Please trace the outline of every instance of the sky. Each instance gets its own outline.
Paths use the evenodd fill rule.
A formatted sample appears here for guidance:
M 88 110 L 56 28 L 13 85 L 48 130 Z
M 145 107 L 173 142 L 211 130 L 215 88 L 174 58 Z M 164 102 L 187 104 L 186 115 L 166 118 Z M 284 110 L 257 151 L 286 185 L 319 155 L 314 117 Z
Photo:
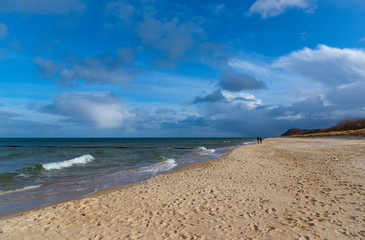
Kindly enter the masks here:
M 259 135 L 267 137 L 279 136 L 289 128 L 328 128 L 343 119 L 365 117 L 365 0 L 232 0 L 228 1 L 126 0 L 0 0 L 0 137 L 255 137 Z

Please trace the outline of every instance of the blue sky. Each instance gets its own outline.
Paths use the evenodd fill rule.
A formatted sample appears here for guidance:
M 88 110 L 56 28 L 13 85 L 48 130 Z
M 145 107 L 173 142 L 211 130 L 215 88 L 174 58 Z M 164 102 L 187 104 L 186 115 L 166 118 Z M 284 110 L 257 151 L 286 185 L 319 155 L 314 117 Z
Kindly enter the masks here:
M 361 0 L 267 0 L 227 1 L 175 1 L 143 0 L 137 1 L 117 0 L 109 1 L 67 0 L 61 1 L 39 0 L 1 0 L 0 5 L 0 137 L 233 137 L 278 136 L 289 128 L 326 128 L 345 118 L 365 117 L 365 2 Z

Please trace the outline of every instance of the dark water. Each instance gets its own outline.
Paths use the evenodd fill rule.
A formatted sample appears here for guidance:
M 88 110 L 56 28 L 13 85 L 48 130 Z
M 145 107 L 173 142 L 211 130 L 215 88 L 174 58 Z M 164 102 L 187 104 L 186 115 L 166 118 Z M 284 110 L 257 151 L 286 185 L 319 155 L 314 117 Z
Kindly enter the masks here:
M 124 138 L 118 139 L 114 138 L 60 139 L 46 139 L 42 138 L 28 139 L 0 139 L 0 215 L 23 211 L 87 195 L 101 189 L 125 185 L 142 181 L 152 177 L 157 173 L 171 170 L 195 162 L 211 159 L 216 159 L 230 147 L 252 143 L 253 139 L 234 138 L 200 139 L 176 138 L 178 139 L 146 138 L 130 139 Z

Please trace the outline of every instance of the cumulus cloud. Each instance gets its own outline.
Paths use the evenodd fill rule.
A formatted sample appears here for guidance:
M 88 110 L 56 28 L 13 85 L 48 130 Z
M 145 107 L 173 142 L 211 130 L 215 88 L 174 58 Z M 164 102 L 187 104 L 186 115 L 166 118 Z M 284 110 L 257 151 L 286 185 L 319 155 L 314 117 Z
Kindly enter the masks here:
M 261 100 L 250 94 L 222 91 L 225 101 L 207 102 L 204 104 L 197 104 L 198 117 L 185 119 L 183 127 L 191 124 L 194 128 L 195 121 L 204 122 L 207 128 L 220 133 L 226 133 L 230 136 L 237 134 L 247 136 L 254 136 L 258 134 L 263 134 L 267 136 L 278 136 L 290 128 L 324 128 L 332 126 L 337 122 L 346 118 L 365 117 L 365 106 L 359 106 L 355 108 L 350 108 L 343 106 L 326 106 L 320 96 L 312 97 L 293 103 L 288 106 L 275 106 L 265 105 Z
M 196 103 L 211 102 L 215 102 L 224 101 L 225 99 L 225 98 L 222 93 L 220 89 L 218 89 L 211 93 L 206 95 L 207 96 L 198 96 L 194 99 L 193 103 L 196 104 Z
M 81 58 L 77 58 L 76 62 L 64 62 L 60 63 L 50 59 L 45 59 L 39 57 L 35 59 L 35 64 L 38 66 L 41 76 L 46 77 L 52 77 L 57 75 L 61 84 L 73 86 L 79 81 L 84 81 L 89 84 L 95 83 L 100 84 L 100 83 L 113 84 L 125 84 L 134 79 L 135 75 L 137 71 L 133 64 L 134 56 L 134 52 L 129 49 L 119 49 L 116 54 L 112 55 L 111 54 L 107 55 Z
M 261 89 L 266 88 L 265 84 L 262 82 L 257 80 L 252 76 L 244 73 L 240 73 L 236 72 L 231 69 L 228 69 L 223 71 L 220 77 L 219 84 L 220 87 L 224 90 L 233 91 L 235 92 L 244 90 L 248 90 Z
M 0 39 L 2 39 L 6 37 L 7 37 L 8 33 L 8 29 L 7 25 L 6 25 L 2 23 L 0 23 Z
M 273 64 L 274 67 L 278 67 L 307 77 L 331 86 L 341 84 L 348 83 L 361 80 L 361 81 L 365 81 L 365 51 L 362 49 L 352 49 L 346 48 L 342 49 L 319 44 L 316 49 L 305 48 L 301 50 L 293 52 L 285 56 L 278 58 Z
M 341 107 L 347 109 L 354 109 L 364 107 L 365 99 L 365 82 L 360 83 L 356 82 L 357 83 L 352 85 L 350 84 L 346 86 L 350 86 L 349 87 L 337 89 L 335 88 L 329 88 L 325 94 L 325 99 L 328 103 L 330 105 Z
M 240 92 L 246 90 L 262 89 L 266 87 L 264 83 L 255 79 L 254 77 L 244 73 L 240 73 L 230 69 L 226 70 L 222 71 L 219 81 L 217 85 L 218 88 L 212 92 L 203 96 L 196 96 L 193 102 L 195 104 L 207 102 L 213 103 L 216 102 L 224 102 L 224 101 L 232 103 L 236 101 L 244 102 L 248 105 L 251 105 L 254 101 L 255 97 L 251 94 Z
M 193 101 L 198 110 L 200 122 L 204 122 L 212 129 L 222 132 L 232 132 L 243 131 L 247 134 L 263 131 L 270 135 L 279 135 L 291 127 L 306 128 L 324 128 L 329 127 L 339 121 L 348 118 L 365 117 L 365 68 L 365 51 L 361 49 L 343 49 L 331 47 L 324 45 L 319 45 L 313 49 L 305 48 L 277 58 L 271 62 L 257 63 L 235 58 L 228 60 L 228 66 L 238 71 L 248 72 L 268 82 L 276 83 L 280 80 L 280 93 L 297 90 L 303 92 L 302 97 L 279 103 L 275 102 L 278 96 L 274 94 L 270 97 L 271 105 L 266 104 L 254 95 L 243 92 L 246 86 L 226 87 L 221 78 L 218 86 L 219 88 L 210 93 L 197 96 Z M 276 88 L 275 83 L 269 88 Z M 313 91 L 313 84 L 318 87 Z M 238 81 L 230 83 L 234 86 Z M 285 101 L 289 99 L 284 96 Z M 194 124 L 192 118 L 190 123 Z
M 50 59 L 45 59 L 40 57 L 36 57 L 34 60 L 35 63 L 38 67 L 39 72 L 41 77 L 52 77 L 56 75 L 58 71 L 62 68 L 62 65 L 61 65 Z
M 60 74 L 60 79 L 61 83 L 66 84 L 72 84 L 79 80 L 84 80 L 88 83 L 96 83 L 119 84 L 121 83 L 124 84 L 134 79 L 136 71 L 133 64 L 134 54 L 132 50 L 126 49 L 119 49 L 117 56 L 109 56 L 111 55 L 84 58 L 70 68 L 63 68 Z
M 105 5 L 106 19 L 108 19 L 106 26 L 114 28 L 115 27 L 119 28 L 122 26 L 124 32 L 131 35 L 138 47 L 139 51 L 146 51 L 152 57 L 152 61 L 157 65 L 162 67 L 173 65 L 178 61 L 187 56 L 189 51 L 192 52 L 196 50 L 196 46 L 205 38 L 205 33 L 201 25 L 203 20 L 201 16 L 195 16 L 184 4 L 174 3 L 162 4 L 155 1 L 137 1 L 118 0 L 109 2 Z M 226 5 L 214 5 L 214 11 L 218 13 L 224 9 Z
M 205 97 L 199 97 L 195 99 L 195 105 L 197 109 L 197 115 L 185 119 L 185 120 L 178 123 L 187 128 L 194 128 L 195 125 L 201 123 L 211 132 L 219 133 L 222 136 L 253 136 L 259 132 L 265 132 L 270 135 L 274 133 L 268 129 L 273 129 L 281 131 L 281 129 L 272 128 L 272 121 L 267 121 L 270 119 L 265 115 L 268 109 L 263 102 L 252 94 L 241 92 L 232 92 L 218 89 Z M 220 96 L 219 100 L 210 101 L 209 97 L 216 95 Z
M 79 80 L 86 80 L 86 83 L 105 83 L 109 84 L 124 83 L 128 82 L 134 78 L 134 73 L 129 71 L 128 69 L 116 69 L 111 71 L 101 66 L 96 63 L 91 63 L 83 65 L 75 65 L 70 68 L 65 68 L 61 70 L 60 76 L 60 80 L 62 84 L 67 85 L 71 85 L 75 84 Z
M 314 2 L 313 0 L 257 0 L 251 7 L 249 11 L 250 16 L 251 15 L 257 13 L 261 15 L 263 19 L 264 18 L 268 18 L 277 16 L 283 14 L 287 9 L 294 8 L 302 9 L 308 12 L 312 12 L 315 7 Z
M 0 12 L 10 12 L 14 11 L 37 14 L 63 14 L 67 13 L 71 11 L 77 11 L 84 10 L 86 7 L 84 3 L 80 0 L 64 0 L 60 1 L 38 0 L 31 0 L 33 1 L 25 0 L 2 0 L 0 3 Z
M 249 109 L 253 109 L 258 107 L 262 105 L 262 101 L 259 99 L 258 99 L 253 95 L 248 93 L 240 92 L 236 92 L 222 91 L 222 93 L 225 98 L 231 104 L 241 104 L 245 106 L 245 107 Z
M 193 48 L 196 42 L 193 35 L 198 33 L 202 30 L 193 23 L 188 23 L 180 22 L 178 18 L 175 18 L 171 20 L 160 20 L 150 16 L 147 16 L 139 25 L 137 30 L 141 38 L 143 44 L 147 46 L 152 47 L 156 49 L 161 50 L 166 53 L 168 58 L 175 60 L 179 58 L 184 55 L 186 51 Z
M 128 112 L 122 105 L 120 99 L 111 93 L 99 92 L 100 93 L 84 92 L 74 92 L 72 93 L 66 93 L 56 96 L 53 104 L 43 108 L 44 112 L 60 115 L 69 118 L 71 122 L 89 124 L 94 125 L 99 128 L 111 128 L 126 127 L 127 121 L 135 116 Z
M 362 49 L 353 49 L 345 48 L 343 49 L 331 47 L 324 45 L 319 45 L 314 49 L 305 48 L 301 50 L 293 52 L 285 56 L 280 57 L 273 63 L 273 67 L 277 67 L 296 74 L 304 78 L 321 83 L 324 87 L 322 95 L 327 104 L 336 106 L 339 108 L 357 108 L 362 107 L 365 100 L 365 51 Z
M 256 98 L 254 95 L 246 93 L 240 92 L 232 92 L 219 89 L 218 89 L 213 92 L 204 96 L 198 96 L 194 99 L 193 103 L 195 104 L 204 103 L 223 103 L 229 105 L 239 105 L 244 108 L 247 109 L 253 109 L 262 105 L 262 101 Z
M 176 114 L 176 111 L 170 108 L 162 107 L 159 108 L 155 110 L 155 114 Z
M 316 113 L 329 110 L 329 107 L 325 106 L 323 101 L 320 97 L 316 96 L 317 97 L 310 97 L 301 101 L 293 103 L 289 106 L 279 106 L 271 110 L 267 113 L 268 117 L 272 117 L 273 119 L 280 120 L 286 120 L 293 121 L 305 119 L 307 120 L 315 118 Z
M 317 96 L 318 97 L 311 97 L 301 101 L 296 102 L 289 106 L 281 106 L 271 110 L 268 114 L 268 116 L 274 119 L 281 120 L 295 121 L 299 122 L 303 121 L 302 125 L 307 121 L 306 125 L 310 126 L 310 124 L 315 125 L 314 123 L 319 122 L 327 122 L 327 127 L 334 123 L 347 118 L 365 117 L 365 106 L 361 104 L 352 108 L 347 107 L 343 104 L 333 105 L 326 105 L 321 97 Z
M 320 96 L 327 105 L 334 105 L 340 107 L 360 107 L 365 100 L 365 71 L 365 49 L 336 48 L 324 45 L 318 45 L 315 49 L 306 48 L 295 51 L 275 59 L 270 63 L 259 64 L 239 59 L 231 59 L 227 62 L 229 66 L 240 71 L 248 72 L 254 76 L 258 76 L 268 82 L 279 82 L 283 87 L 282 91 L 298 92 L 307 93 L 301 95 L 300 99 L 304 99 L 310 96 Z M 314 85 L 318 86 L 314 91 Z

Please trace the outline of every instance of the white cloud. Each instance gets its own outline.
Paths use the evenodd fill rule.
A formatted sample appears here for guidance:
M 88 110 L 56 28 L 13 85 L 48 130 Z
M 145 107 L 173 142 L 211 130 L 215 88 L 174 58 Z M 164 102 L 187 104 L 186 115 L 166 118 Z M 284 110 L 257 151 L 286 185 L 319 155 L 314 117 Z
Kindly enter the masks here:
M 305 48 L 301 50 L 293 52 L 285 56 L 280 57 L 273 63 L 273 67 L 278 67 L 288 71 L 291 71 L 301 75 L 325 84 L 329 86 L 335 86 L 358 81 L 365 82 L 365 50 L 361 49 L 353 49 L 345 48 L 343 49 L 331 47 L 324 45 L 318 45 L 316 49 Z
M 7 25 L 6 25 L 2 23 L 0 23 L 0 39 L 2 39 L 6 37 L 7 37 L 8 33 L 8 29 Z
M 274 119 L 281 120 L 288 120 L 292 121 L 295 120 L 299 120 L 304 119 L 304 115 L 301 113 L 296 114 L 292 114 L 288 113 L 289 114 L 279 116 L 274 118 Z
M 234 92 L 230 91 L 222 90 L 219 88 L 217 89 L 211 93 L 205 96 L 197 96 L 193 102 L 195 104 L 206 103 L 210 104 L 225 105 L 227 108 L 232 107 L 248 110 L 251 110 L 263 105 L 261 100 L 256 98 L 253 94 L 251 94 L 243 92 Z
M 134 117 L 134 115 L 130 113 L 122 106 L 119 98 L 110 93 L 102 92 L 97 93 L 85 92 L 75 92 L 73 93 L 65 93 L 57 96 L 55 99 L 53 104 L 45 108 L 46 112 L 57 114 L 70 118 L 72 122 L 90 123 L 99 128 L 109 128 L 126 127 L 125 123 L 130 119 Z
M 254 76 L 259 76 L 263 81 L 267 82 L 271 93 L 277 92 L 277 96 L 266 97 L 265 102 L 269 101 L 273 104 L 283 104 L 287 106 L 297 101 L 306 99 L 310 97 L 320 96 L 325 106 L 333 106 L 338 109 L 349 108 L 357 108 L 362 107 L 365 100 L 365 50 L 352 48 L 339 48 L 322 45 L 318 45 L 315 49 L 306 48 L 298 50 L 273 60 L 272 63 L 254 63 L 239 59 L 232 59 L 228 62 L 230 66 L 241 71 L 248 72 Z M 296 96 L 291 97 L 287 94 L 282 93 L 295 92 Z
M 301 49 L 275 59 L 271 63 L 267 62 L 265 63 L 250 62 L 244 59 L 233 58 L 228 61 L 228 65 L 237 70 L 250 74 L 267 82 L 276 84 L 267 86 L 271 89 L 277 85 L 282 89 L 286 88 L 291 91 L 298 89 L 305 92 L 308 90 L 312 91 L 316 87 L 315 92 L 320 95 L 325 95 L 328 90 L 334 90 L 343 91 L 353 89 L 361 89 L 365 87 L 365 49 L 337 48 L 324 45 L 319 45 L 313 49 L 307 48 Z
M 263 104 L 261 100 L 256 98 L 253 94 L 250 94 L 242 92 L 234 92 L 224 91 L 223 89 L 222 94 L 228 102 L 228 104 L 238 104 L 244 106 L 248 109 L 253 109 Z
M 240 71 L 247 72 L 256 77 L 258 76 L 267 83 L 270 90 L 265 96 L 264 100 L 273 104 L 281 104 L 288 106 L 293 103 L 309 98 L 320 96 L 325 106 L 333 106 L 339 109 L 348 108 L 357 108 L 362 107 L 365 100 L 365 50 L 352 48 L 339 48 L 323 45 L 319 45 L 313 49 L 307 48 L 301 49 L 275 59 L 270 63 L 265 63 L 249 62 L 244 59 L 231 59 L 228 63 L 231 67 Z M 286 93 L 296 93 L 289 95 Z
M 240 72 L 249 73 L 268 83 L 268 90 L 263 96 L 259 92 L 254 95 L 242 92 L 223 91 L 219 89 L 203 97 L 196 97 L 194 102 L 198 109 L 201 119 L 206 120 L 208 125 L 227 131 L 244 128 L 246 132 L 262 131 L 262 129 L 255 129 L 261 120 L 262 126 L 272 125 L 267 131 L 273 132 L 276 127 L 280 133 L 293 126 L 299 128 L 328 127 L 346 118 L 364 117 L 365 87 L 365 51 L 361 49 L 337 48 L 319 44 L 315 49 L 304 48 L 274 59 L 270 62 L 249 61 L 245 59 L 231 58 L 227 64 Z M 288 96 L 287 92 L 292 92 L 292 97 Z M 266 106 L 265 102 L 272 104 Z
M 251 7 L 249 13 L 251 15 L 255 13 L 261 14 L 262 18 L 267 18 L 277 16 L 284 13 L 287 9 L 294 8 L 304 9 L 304 10 L 308 12 L 312 11 L 315 7 L 313 3 L 313 0 L 257 0 Z

